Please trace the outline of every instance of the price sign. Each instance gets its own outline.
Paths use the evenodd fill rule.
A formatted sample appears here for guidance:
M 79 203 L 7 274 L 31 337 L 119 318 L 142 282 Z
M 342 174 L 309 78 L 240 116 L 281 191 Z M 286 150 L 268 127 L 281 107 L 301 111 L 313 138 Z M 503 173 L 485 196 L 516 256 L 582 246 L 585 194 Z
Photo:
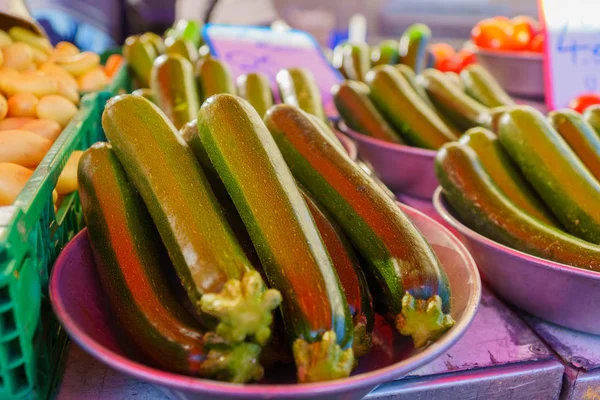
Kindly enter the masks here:
M 275 79 L 276 75 L 281 69 L 295 67 L 303 67 L 309 69 L 314 76 L 320 88 L 326 113 L 331 117 L 336 117 L 337 113 L 330 92 L 330 87 L 342 80 L 341 75 L 328 62 L 314 38 L 305 32 L 294 30 L 272 30 L 268 28 L 250 27 L 227 25 L 209 24 L 204 27 L 203 36 L 211 51 L 212 55 L 226 62 L 230 68 L 234 77 L 252 72 L 263 72 L 270 78 L 274 95 L 278 98 L 278 92 Z
M 545 71 L 546 93 L 546 101 L 550 109 L 566 107 L 572 98 L 587 92 L 600 92 L 600 18 L 600 0 L 595 0 L 539 0 L 540 19 L 546 28 L 546 43 L 544 67 Z

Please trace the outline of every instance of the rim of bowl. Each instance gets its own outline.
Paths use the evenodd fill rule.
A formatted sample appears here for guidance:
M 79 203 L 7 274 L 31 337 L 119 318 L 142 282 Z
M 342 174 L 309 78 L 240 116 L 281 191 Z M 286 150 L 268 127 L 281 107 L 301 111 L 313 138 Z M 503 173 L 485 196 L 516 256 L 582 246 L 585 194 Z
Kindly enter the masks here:
M 431 157 L 431 158 L 435 157 L 436 151 L 429 149 L 425 149 L 406 145 L 388 142 L 386 141 L 368 136 L 353 130 L 347 126 L 343 120 L 339 120 L 338 125 L 340 131 L 350 136 L 358 141 L 362 141 L 381 147 L 396 151 L 400 151 L 417 155 Z
M 496 56 L 505 58 L 509 58 L 522 60 L 526 59 L 536 61 L 542 61 L 544 57 L 543 53 L 539 53 L 528 51 L 519 51 L 497 50 L 486 49 L 475 47 L 475 53 L 480 54 L 484 56 Z
M 347 153 L 352 160 L 356 160 L 358 156 L 358 152 L 357 147 L 354 141 L 341 131 L 336 128 L 335 127 L 334 132 L 336 136 L 340 141 L 344 147 Z
M 128 375 L 159 385 L 181 390 L 196 391 L 218 395 L 245 396 L 258 396 L 267 394 L 273 396 L 284 394 L 289 397 L 331 393 L 341 391 L 349 391 L 377 385 L 398 378 L 398 371 L 404 368 L 412 357 L 406 359 L 385 367 L 346 378 L 327 382 L 299 384 L 235 384 L 182 375 L 165 371 L 145 365 L 118 354 L 101 345 L 80 329 L 67 313 L 60 297 L 56 295 L 60 275 L 55 268 L 50 279 L 49 294 L 52 306 L 61 323 L 75 342 L 94 357 L 100 360 L 106 365 Z M 464 245 L 444 226 L 432 218 L 413 208 L 397 202 L 401 209 L 408 214 L 417 214 L 437 226 L 454 245 L 454 249 L 460 253 L 465 262 L 464 266 L 472 278 L 471 292 L 467 300 L 463 317 L 453 328 L 442 337 L 443 340 L 435 342 L 416 355 L 418 359 L 413 361 L 413 370 L 418 368 L 440 356 L 457 342 L 464 334 L 471 324 L 477 311 L 481 295 L 482 285 L 476 263 Z M 61 264 L 66 255 L 61 251 L 55 264 Z M 75 236 L 78 237 L 87 234 L 87 227 Z M 430 359 L 428 356 L 433 353 L 438 355 Z
M 446 200 L 443 195 L 441 186 L 437 186 L 433 196 L 433 203 L 436 210 L 443 218 L 462 234 L 473 240 L 477 241 L 503 252 L 511 256 L 522 258 L 530 262 L 561 272 L 568 273 L 598 280 L 600 280 L 600 272 L 592 271 L 561 263 L 549 260 L 526 253 L 509 247 L 484 236 L 476 232 L 465 225 L 452 214 L 446 205 Z

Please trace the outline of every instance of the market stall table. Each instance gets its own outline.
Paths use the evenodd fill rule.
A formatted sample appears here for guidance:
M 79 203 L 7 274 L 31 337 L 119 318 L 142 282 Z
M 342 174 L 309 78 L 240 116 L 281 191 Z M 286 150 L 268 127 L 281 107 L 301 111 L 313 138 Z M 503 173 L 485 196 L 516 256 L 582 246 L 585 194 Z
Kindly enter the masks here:
M 453 399 L 476 398 L 479 393 L 487 399 L 507 399 L 506 394 L 511 393 L 511 399 L 545 399 L 558 398 L 561 389 L 564 367 L 553 353 L 518 316 L 492 295 L 488 290 L 484 290 L 479 311 L 472 325 L 463 338 L 448 352 L 438 359 L 405 378 L 382 385 L 368 395 L 366 399 L 384 399 L 425 398 Z M 86 354 L 77 346 L 72 343 L 64 378 L 58 392 L 58 400 L 77 399 L 121 399 L 134 397 L 138 399 L 164 399 L 168 398 L 160 389 L 152 385 L 126 376 L 106 367 Z

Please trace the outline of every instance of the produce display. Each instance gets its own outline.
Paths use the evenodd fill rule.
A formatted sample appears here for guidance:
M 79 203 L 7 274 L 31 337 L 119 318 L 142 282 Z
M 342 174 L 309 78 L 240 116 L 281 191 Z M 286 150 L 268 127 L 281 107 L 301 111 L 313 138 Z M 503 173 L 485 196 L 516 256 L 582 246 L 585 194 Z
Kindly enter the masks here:
M 258 381 L 274 362 L 284 362 L 290 352 L 299 382 L 316 382 L 348 377 L 359 358 L 370 351 L 375 312 L 381 314 L 401 335 L 410 336 L 415 347 L 424 347 L 437 339 L 455 323 L 450 315 L 451 293 L 444 270 L 427 241 L 378 182 L 347 155 L 325 115 L 319 89 L 310 71 L 292 68 L 280 71 L 276 80 L 284 104 L 274 105 L 269 80 L 261 74 L 249 74 L 233 80 L 226 64 L 205 54 L 192 65 L 190 58 L 153 44 L 145 34 L 128 39 L 126 55 L 141 87 L 132 94 L 115 97 L 108 102 L 102 120 L 108 143 L 97 144 L 85 153 L 79 166 L 81 201 L 101 279 L 119 323 L 134 319 L 125 332 L 149 363 L 170 371 L 232 382 Z M 365 107 L 381 117 L 371 100 L 367 83 L 349 82 L 348 107 Z M 195 47 L 191 40 L 177 36 L 183 48 Z M 157 279 L 176 283 L 172 286 L 151 284 Z M 134 271 L 130 277 L 127 264 L 131 258 Z M 380 68 L 390 68 L 403 80 L 402 74 L 389 65 Z M 165 261 L 145 263 L 148 257 Z M 158 43 L 164 42 L 161 37 L 151 36 Z
M 597 205 L 600 183 L 587 165 L 595 165 L 597 154 L 594 150 L 598 138 L 593 129 L 580 114 L 567 110 L 554 111 L 547 117 L 529 106 L 513 106 L 504 111 L 497 121 L 497 137 L 491 132 L 469 132 L 459 142 L 447 144 L 440 149 L 436 157 L 436 171 L 444 196 L 465 224 L 477 232 L 510 247 L 539 257 L 589 270 L 600 271 L 600 222 Z M 486 141 L 488 149 L 493 142 L 493 149 L 484 152 L 482 144 Z
M 121 65 L 122 56 L 111 56 L 104 67 L 100 63 L 100 56 L 91 52 L 82 52 L 70 42 L 60 42 L 53 48 L 48 40 L 20 27 L 13 27 L 6 31 L 0 31 L 0 171 L 0 206 L 12 205 L 35 169 L 42 160 L 64 128 L 77 112 L 81 92 L 97 91 L 105 88 L 110 78 Z M 58 182 L 56 189 L 57 195 L 65 195 L 76 190 L 76 166 L 80 153 L 75 152 L 66 166 Z
M 485 19 L 477 23 L 471 31 L 471 38 L 474 44 L 482 49 L 489 50 L 496 50 L 520 52 L 529 52 L 542 53 L 544 48 L 545 35 L 541 30 L 538 22 L 532 18 L 527 16 L 518 16 L 511 19 L 501 16 Z

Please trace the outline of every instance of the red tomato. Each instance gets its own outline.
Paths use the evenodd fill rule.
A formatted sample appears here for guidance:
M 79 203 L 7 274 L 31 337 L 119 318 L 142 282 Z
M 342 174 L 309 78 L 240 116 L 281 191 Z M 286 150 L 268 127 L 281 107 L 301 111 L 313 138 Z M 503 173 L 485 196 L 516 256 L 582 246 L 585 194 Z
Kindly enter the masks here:
M 589 93 L 578 96 L 569 103 L 569 108 L 570 108 L 582 114 L 589 106 L 600 104 L 600 95 L 593 93 Z
M 446 58 L 436 62 L 435 68 L 443 72 L 454 72 L 459 73 L 462 68 L 461 59 L 458 55 L 454 55 L 454 56 Z
M 545 35 L 544 33 L 540 33 L 535 36 L 532 39 L 529 44 L 529 48 L 528 49 L 533 52 L 536 52 L 543 53 L 544 49 Z
M 455 54 L 455 50 L 452 46 L 447 43 L 434 43 L 436 44 L 431 44 L 429 47 L 430 51 L 432 52 L 436 59 L 436 60 L 441 59 L 449 58 Z
M 532 37 L 540 33 L 540 27 L 538 22 L 534 18 L 527 16 L 517 16 L 513 18 L 512 17 L 511 21 L 514 27 L 523 26 L 527 27 L 530 33 L 531 37 Z
M 513 33 L 511 37 L 510 49 L 518 51 L 528 49 L 532 36 L 531 32 L 531 28 L 528 23 L 521 23 L 513 24 Z
M 471 31 L 471 36 L 474 43 L 479 47 L 489 49 L 510 49 L 512 46 L 512 40 L 514 29 L 509 20 L 494 18 L 480 21 Z
M 467 66 L 476 63 L 476 57 L 474 53 L 471 50 L 467 49 L 461 49 L 458 53 L 457 55 L 460 61 L 461 69 L 460 67 L 461 70 Z

